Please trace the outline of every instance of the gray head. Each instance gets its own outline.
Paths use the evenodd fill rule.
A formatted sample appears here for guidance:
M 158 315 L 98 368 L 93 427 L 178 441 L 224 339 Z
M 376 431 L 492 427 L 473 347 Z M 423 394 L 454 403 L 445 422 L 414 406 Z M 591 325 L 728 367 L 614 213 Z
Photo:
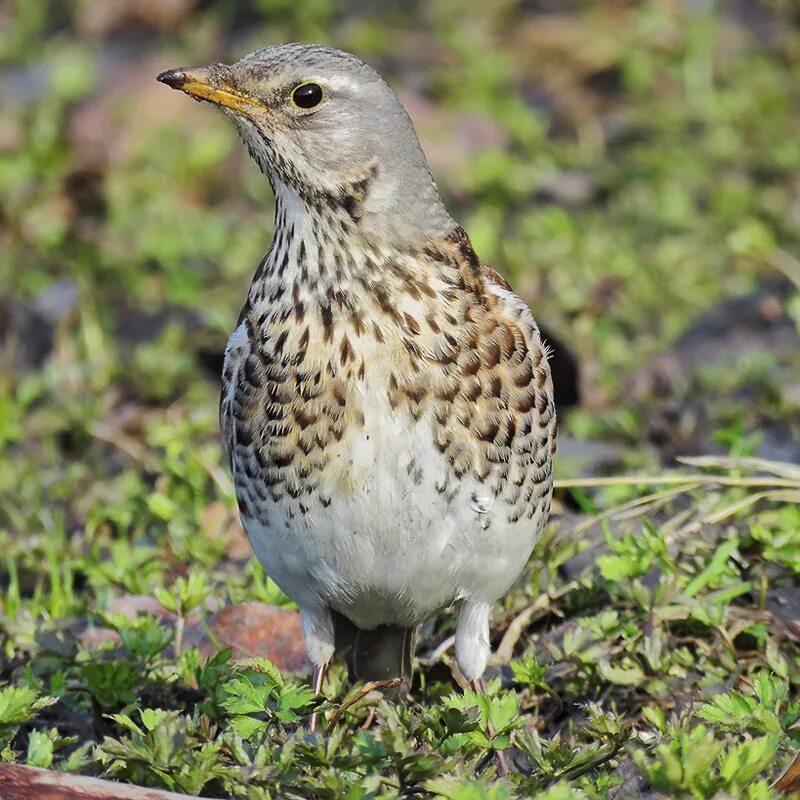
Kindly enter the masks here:
M 329 199 L 355 204 L 354 213 L 363 232 L 396 239 L 415 240 L 446 235 L 455 225 L 440 200 L 427 163 L 409 117 L 392 90 L 376 71 L 351 54 L 319 45 L 289 44 L 266 48 L 247 55 L 235 64 L 169 70 L 157 79 L 196 98 L 215 103 L 233 118 L 252 154 L 278 194 L 292 192 L 306 204 Z

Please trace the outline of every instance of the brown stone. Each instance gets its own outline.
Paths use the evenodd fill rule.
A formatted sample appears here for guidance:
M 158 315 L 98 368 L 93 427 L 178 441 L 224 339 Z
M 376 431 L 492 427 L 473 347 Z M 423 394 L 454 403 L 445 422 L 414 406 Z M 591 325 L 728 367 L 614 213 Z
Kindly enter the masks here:
M 303 643 L 303 634 L 299 613 L 259 602 L 245 602 L 222 609 L 210 619 L 209 628 L 221 648 L 231 647 L 233 651 L 232 660 L 238 660 L 258 656 L 267 658 L 284 672 L 307 674 L 311 671 L 311 665 L 306 656 Z M 201 651 L 209 653 L 215 651 L 215 646 L 208 640 L 200 643 Z

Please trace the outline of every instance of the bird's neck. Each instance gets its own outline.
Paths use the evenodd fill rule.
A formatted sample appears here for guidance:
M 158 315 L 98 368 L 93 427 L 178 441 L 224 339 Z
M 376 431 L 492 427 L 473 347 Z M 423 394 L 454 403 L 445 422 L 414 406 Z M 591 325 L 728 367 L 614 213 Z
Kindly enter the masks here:
M 371 347 L 388 347 L 383 357 L 395 347 L 405 352 L 415 351 L 420 319 L 426 319 L 429 329 L 438 331 L 451 324 L 453 307 L 480 301 L 484 293 L 481 266 L 464 230 L 456 226 L 443 236 L 425 237 L 402 245 L 379 240 L 361 230 L 357 214 L 352 214 L 349 202 L 317 202 L 286 189 L 276 188 L 276 223 L 272 245 L 255 276 L 240 319 L 249 319 L 252 327 L 272 332 L 282 349 L 292 329 L 303 328 L 305 343 L 295 343 L 298 353 L 307 351 L 309 335 L 318 344 L 317 357 L 328 358 L 341 341 L 332 334 L 336 325 L 344 321 L 357 339 L 369 328 Z
M 347 292 L 356 285 L 374 281 L 388 262 L 402 258 L 422 245 L 425 239 L 405 242 L 378 237 L 362 224 L 361 207 L 365 193 L 363 183 L 357 180 L 335 193 L 300 192 L 293 187 L 273 181 L 276 200 L 274 233 L 269 251 L 259 267 L 251 289 L 251 301 L 286 295 L 327 302 L 334 293 Z

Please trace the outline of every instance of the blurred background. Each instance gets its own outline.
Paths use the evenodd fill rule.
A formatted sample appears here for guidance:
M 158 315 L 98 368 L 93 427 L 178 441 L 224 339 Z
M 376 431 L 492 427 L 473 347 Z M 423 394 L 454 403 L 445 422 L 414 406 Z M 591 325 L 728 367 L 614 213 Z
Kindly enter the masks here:
M 415 122 L 446 202 L 485 261 L 507 275 L 557 345 L 554 366 L 561 428 L 556 476 L 582 482 L 557 492 L 552 520 L 522 580 L 494 610 L 492 636 L 505 671 L 546 743 L 531 745 L 527 797 L 563 775 L 577 776 L 616 753 L 632 730 L 642 730 L 642 749 L 663 740 L 652 764 L 635 752 L 639 771 L 663 789 L 662 760 L 677 796 L 773 796 L 740 789 L 757 772 L 771 775 L 798 749 L 796 704 L 777 717 L 800 665 L 800 483 L 800 130 L 800 5 L 794 0 L 421 0 L 417 2 L 282 0 L 8 0 L 0 3 L 0 760 L 111 774 L 125 780 L 221 796 L 258 796 L 247 768 L 223 779 L 237 758 L 216 732 L 261 722 L 226 711 L 227 654 L 269 656 L 285 672 L 307 672 L 297 615 L 249 555 L 219 443 L 217 405 L 222 354 L 255 270 L 271 239 L 273 201 L 268 185 L 222 115 L 155 82 L 166 68 L 236 59 L 254 48 L 295 40 L 327 43 L 355 52 L 387 76 Z M 424 697 L 451 691 L 446 616 L 419 641 Z M 766 716 L 727 717 L 709 705 L 695 717 L 682 713 L 685 703 L 735 688 L 751 695 L 755 686 Z M 440 734 L 424 705 L 396 755 L 370 755 L 370 769 L 388 773 Z M 141 723 L 165 740 L 146 765 L 127 718 L 108 715 L 151 706 Z M 321 767 L 314 755 L 293 761 L 284 786 L 317 786 Z M 710 454 L 711 479 L 675 476 L 677 456 Z M 451 769 L 435 750 L 419 755 L 418 780 Z M 737 783 L 706 780 L 723 745 Z M 607 789 L 623 780 L 611 761 L 595 777 L 575 780 Z M 362 780 L 344 760 L 324 775 L 330 786 Z M 627 715 L 600 720 L 597 700 Z M 366 708 L 345 724 L 358 738 Z M 271 727 L 272 746 L 282 747 L 282 727 Z M 678 750 L 697 766 L 673 767 Z M 204 772 L 214 751 L 220 773 Z M 341 675 L 330 696 L 346 692 Z
M 81 575 L 95 590 L 121 581 L 131 591 L 144 591 L 167 563 L 139 544 L 158 542 L 176 563 L 216 563 L 227 548 L 246 555 L 236 524 L 227 472 L 221 465 L 216 418 L 218 377 L 224 345 L 272 231 L 270 189 L 223 116 L 156 83 L 154 75 L 171 66 L 234 60 L 256 47 L 295 40 L 322 42 L 353 51 L 379 69 L 395 87 L 414 120 L 447 204 L 469 233 L 482 259 L 506 274 L 561 347 L 555 368 L 563 402 L 559 475 L 604 474 L 669 466 L 679 454 L 726 453 L 800 461 L 800 349 L 798 343 L 800 260 L 800 9 L 792 0 L 669 0 L 588 2 L 543 0 L 384 2 L 181 0 L 13 0 L 0 6 L 0 447 L 0 550 L 27 566 L 30 581 L 64 548 L 116 548 L 140 567 L 115 576 L 105 558 L 81 562 Z M 250 568 L 235 573 L 244 597 L 258 578 Z

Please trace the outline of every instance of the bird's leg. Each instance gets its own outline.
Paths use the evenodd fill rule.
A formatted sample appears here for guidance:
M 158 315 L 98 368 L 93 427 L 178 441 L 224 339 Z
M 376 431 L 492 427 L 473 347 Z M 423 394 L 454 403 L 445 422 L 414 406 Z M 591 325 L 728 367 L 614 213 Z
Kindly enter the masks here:
M 468 680 L 474 680 L 475 676 L 481 676 L 484 672 L 490 652 L 489 624 L 490 606 L 487 602 L 476 600 L 466 600 L 460 603 L 457 612 L 455 639 L 455 647 L 456 661 L 461 672 Z
M 455 638 L 456 659 L 460 670 L 465 677 L 472 675 L 478 676 L 468 679 L 470 688 L 475 692 L 485 692 L 486 686 L 482 677 L 490 653 L 489 626 L 490 607 L 488 603 L 474 600 L 462 602 L 458 610 Z M 498 772 L 502 776 L 507 775 L 508 769 L 504 753 L 497 749 Z M 496 735 L 491 722 L 487 720 L 486 734 L 490 740 Z
M 317 695 L 321 694 L 323 681 L 327 670 L 327 664 L 324 665 L 314 666 L 313 671 L 312 684 L 312 688 L 315 694 Z
M 317 698 L 322 694 L 322 686 L 327 669 L 328 664 L 314 665 L 312 679 L 312 689 Z M 311 715 L 309 722 L 309 731 L 316 732 L 317 724 L 318 715 L 316 710 Z
M 330 610 L 323 606 L 309 605 L 300 607 L 301 622 L 303 626 L 306 652 L 313 666 L 312 689 L 317 697 L 321 696 L 323 680 L 335 649 L 335 641 L 333 621 Z M 316 730 L 317 724 L 317 712 L 314 712 L 309 721 L 309 727 L 312 732 Z

